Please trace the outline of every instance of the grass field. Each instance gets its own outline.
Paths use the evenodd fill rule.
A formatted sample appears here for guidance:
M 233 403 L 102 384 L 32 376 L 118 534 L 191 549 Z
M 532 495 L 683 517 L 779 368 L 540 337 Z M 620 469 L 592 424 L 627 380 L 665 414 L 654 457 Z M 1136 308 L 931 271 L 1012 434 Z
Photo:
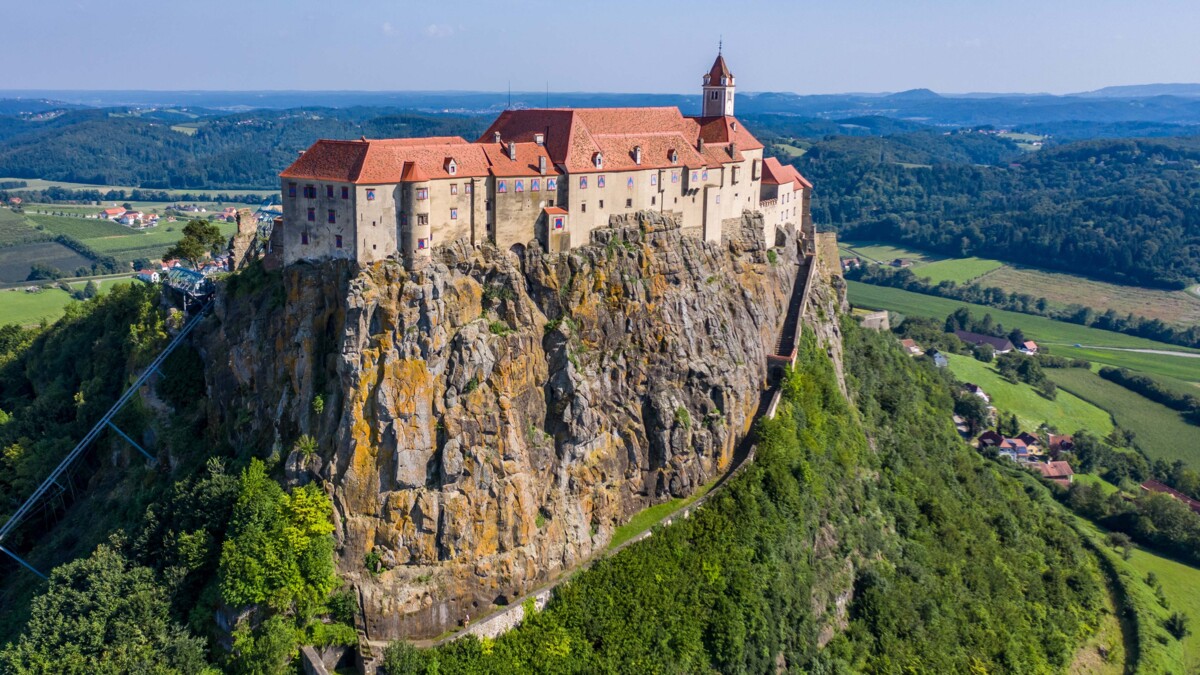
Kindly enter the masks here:
M 1047 369 L 1047 374 L 1062 390 L 1066 390 L 1109 412 L 1118 425 L 1135 433 L 1135 443 L 1152 459 L 1161 459 L 1171 463 L 1179 458 L 1195 468 L 1200 468 L 1200 446 L 1195 442 L 1200 436 L 1200 427 L 1188 424 L 1178 412 L 1109 381 L 1086 369 L 1072 368 L 1068 369 Z
M 1188 353 L 1200 352 L 1133 336 L 1053 320 L 1047 318 L 995 309 L 954 300 L 850 281 L 848 285 L 849 300 L 857 306 L 875 309 L 887 309 L 901 314 L 942 319 L 960 307 L 968 307 L 977 318 L 987 314 L 1006 327 L 1020 327 L 1030 339 L 1051 347 L 1054 354 L 1088 359 L 1097 362 L 1200 383 L 1200 358 L 1083 348 L 1074 348 L 1074 344 L 1132 349 L 1149 349 Z
M 1020 267 L 1004 266 L 988 274 L 982 281 L 983 285 L 998 287 L 1008 291 L 1046 298 L 1051 305 L 1059 308 L 1077 304 L 1093 308 L 1099 314 L 1110 308 L 1123 316 L 1129 313 L 1178 325 L 1192 325 L 1200 322 L 1200 299 L 1182 290 L 1167 290 L 1118 285 L 1089 279 L 1074 275 Z
M 1142 549 L 1136 549 L 1128 562 L 1144 578 L 1150 572 L 1154 573 L 1162 587 L 1169 604 L 1168 612 L 1182 612 L 1190 617 L 1192 633 L 1182 641 L 1183 654 L 1186 672 L 1191 673 L 1200 672 L 1200 569 L 1195 568 L 1160 556 Z
M 1099 486 L 1105 496 L 1118 492 L 1119 488 L 1115 485 L 1094 474 L 1076 473 L 1073 477 L 1073 482 Z
M 916 266 L 944 259 L 936 254 L 889 243 L 868 241 L 840 241 L 839 245 L 841 249 L 851 255 L 858 256 L 867 260 L 886 264 L 897 258 L 904 258 L 912 261 Z
M 1107 436 L 1114 426 L 1109 414 L 1095 405 L 1067 392 L 1060 391 L 1054 401 L 1044 398 L 1030 386 L 1024 383 L 1013 384 L 1000 376 L 992 365 L 982 363 L 969 356 L 949 355 L 950 369 L 959 380 L 978 384 L 990 395 L 993 405 L 1000 411 L 1016 414 L 1023 430 L 1033 432 L 1044 422 L 1063 433 L 1074 433 L 1083 428 L 1101 436 Z
M 960 259 L 948 259 L 924 264 L 915 269 L 914 273 L 918 276 L 926 279 L 933 284 L 937 284 L 943 281 L 954 281 L 960 284 L 965 284 L 1004 267 L 1004 263 L 999 261 L 974 257 Z
M 0 291 L 0 325 L 15 323 L 26 326 L 39 324 L 43 320 L 52 323 L 63 315 L 66 306 L 76 301 L 66 292 L 58 288 L 53 288 L 30 294 L 22 289 Z M 129 278 L 97 281 L 102 295 L 115 285 L 133 283 Z M 77 287 L 83 286 L 86 282 L 71 284 Z

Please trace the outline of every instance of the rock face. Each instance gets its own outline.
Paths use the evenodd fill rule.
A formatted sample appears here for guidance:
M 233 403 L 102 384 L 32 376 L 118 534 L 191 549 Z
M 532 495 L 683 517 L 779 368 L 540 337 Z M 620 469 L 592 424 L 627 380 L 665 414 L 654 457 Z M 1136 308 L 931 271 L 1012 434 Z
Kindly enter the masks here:
M 768 252 L 759 218 L 748 216 L 720 246 L 681 235 L 674 220 L 647 212 L 613 222 L 613 228 L 596 232 L 592 246 L 550 256 L 531 249 L 522 258 L 490 248 L 448 247 L 417 272 L 390 261 L 359 269 L 348 264 L 294 265 L 277 274 L 238 280 L 222 291 L 213 320 L 198 340 L 206 360 L 213 422 L 223 421 L 232 444 L 261 455 L 276 454 L 293 482 L 318 481 L 335 497 L 340 572 L 359 589 L 365 630 L 372 639 L 433 636 L 498 602 L 508 602 L 606 547 L 616 527 L 648 505 L 689 494 L 726 471 L 759 403 L 767 366 L 798 268 L 794 240 Z M 320 450 L 306 459 L 291 448 L 301 433 L 316 437 Z

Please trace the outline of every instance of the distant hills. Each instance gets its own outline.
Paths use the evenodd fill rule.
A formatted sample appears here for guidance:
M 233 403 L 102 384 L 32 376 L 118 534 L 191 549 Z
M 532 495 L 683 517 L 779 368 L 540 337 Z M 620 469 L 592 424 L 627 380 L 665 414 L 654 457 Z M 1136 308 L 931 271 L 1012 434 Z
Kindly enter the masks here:
M 1161 96 L 1167 96 L 1191 98 L 1200 98 L 1200 84 L 1192 83 L 1176 83 L 1174 84 L 1157 84 L 1114 86 L 1077 94 L 1073 96 L 1092 98 L 1143 98 Z

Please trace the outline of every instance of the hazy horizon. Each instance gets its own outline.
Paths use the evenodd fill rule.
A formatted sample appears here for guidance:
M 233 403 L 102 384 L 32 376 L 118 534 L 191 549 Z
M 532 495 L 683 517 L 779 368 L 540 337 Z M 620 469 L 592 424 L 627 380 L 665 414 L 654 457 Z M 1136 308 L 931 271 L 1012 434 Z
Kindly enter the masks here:
M 0 45 L 0 59 L 20 66 L 0 76 L 0 90 L 114 91 L 475 92 L 551 92 L 694 94 L 721 41 L 742 91 L 823 94 L 898 92 L 924 87 L 941 93 L 1079 93 L 1111 86 L 1195 81 L 1200 68 L 1192 27 L 1200 24 L 1200 5 L 1176 0 L 1150 0 L 1136 5 L 1108 0 L 1065 0 L 1052 7 L 1030 0 L 988 5 L 936 0 L 920 0 L 892 7 L 859 0 L 836 4 L 692 1 L 578 3 L 520 0 L 498 12 L 492 4 L 469 0 L 451 6 L 362 0 L 341 6 L 307 0 L 240 3 L 224 0 L 175 6 L 143 0 L 50 0 L 19 4 L 6 10 L 7 38 Z

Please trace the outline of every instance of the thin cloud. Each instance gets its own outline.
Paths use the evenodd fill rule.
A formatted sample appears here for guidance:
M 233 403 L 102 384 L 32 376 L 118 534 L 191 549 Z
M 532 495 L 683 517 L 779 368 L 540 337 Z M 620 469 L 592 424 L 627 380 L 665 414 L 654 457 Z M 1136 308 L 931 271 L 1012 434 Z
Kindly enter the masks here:
M 444 38 L 452 36 L 456 32 L 455 27 L 448 24 L 435 24 L 437 23 L 426 26 L 423 30 L 426 36 L 433 38 Z
M 383 34 L 389 36 L 393 35 L 395 31 L 394 28 L 390 22 L 385 21 L 381 26 L 381 30 Z

